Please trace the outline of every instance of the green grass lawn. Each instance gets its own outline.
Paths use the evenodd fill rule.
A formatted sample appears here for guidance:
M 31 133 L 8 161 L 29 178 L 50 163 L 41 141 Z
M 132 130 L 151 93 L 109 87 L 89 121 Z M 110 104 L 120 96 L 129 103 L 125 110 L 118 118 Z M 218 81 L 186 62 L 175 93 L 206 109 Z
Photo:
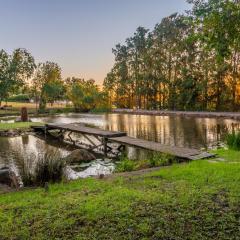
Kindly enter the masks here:
M 222 162 L 212 163 L 207 160 L 202 160 L 183 164 L 177 164 L 170 167 L 166 167 L 151 173 L 136 176 L 114 177 L 107 179 L 86 179 L 51 185 L 48 192 L 43 189 L 27 190 L 13 193 L 3 194 L 0 198 L 0 239 L 105 239 L 215 239 L 239 239 L 240 233 L 240 164 L 232 164 L 228 162 Z
M 231 150 L 225 149 L 221 148 L 223 149 L 214 150 L 213 153 L 218 154 L 216 155 L 228 162 L 240 162 L 240 152 L 238 151 Z
M 43 125 L 43 123 L 27 122 L 18 122 L 14 123 L 0 123 L 0 130 L 4 130 L 17 129 L 26 129 L 31 127 L 32 126 L 36 126 Z

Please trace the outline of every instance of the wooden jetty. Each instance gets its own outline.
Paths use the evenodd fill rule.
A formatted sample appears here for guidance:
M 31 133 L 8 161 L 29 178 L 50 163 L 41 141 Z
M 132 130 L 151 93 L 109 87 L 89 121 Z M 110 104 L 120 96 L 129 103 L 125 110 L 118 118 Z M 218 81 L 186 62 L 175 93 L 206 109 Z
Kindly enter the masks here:
M 89 150 L 94 150 L 101 149 L 105 156 L 113 152 L 112 143 L 118 144 L 117 152 L 120 153 L 124 149 L 126 145 L 134 147 L 168 154 L 173 155 L 179 158 L 194 160 L 208 158 L 212 157 L 215 155 L 207 152 L 201 152 L 200 150 L 194 149 L 171 146 L 165 145 L 159 143 L 136 138 L 130 137 L 124 132 L 119 132 L 103 130 L 91 127 L 88 127 L 83 124 L 79 123 L 71 123 L 69 124 L 46 124 L 44 128 L 45 134 L 52 134 L 52 129 L 54 132 L 54 137 L 60 138 L 67 134 L 68 140 L 74 144 L 76 144 L 76 140 L 73 140 L 71 136 L 72 133 L 76 133 L 80 134 L 88 141 L 89 145 Z M 36 131 L 38 131 L 41 129 L 37 128 Z
M 144 140 L 126 136 L 122 136 L 124 137 L 112 138 L 111 137 L 110 141 L 115 142 L 122 144 L 131 146 L 148 150 L 157 151 L 155 152 L 160 152 L 176 156 L 177 157 L 185 159 L 194 160 L 206 158 L 211 158 L 209 157 L 215 156 L 214 155 L 207 152 L 202 152 L 196 149 L 194 149 L 179 147 L 164 145 L 156 142 Z
M 73 133 L 77 133 L 82 135 L 90 144 L 89 150 L 90 149 L 91 150 L 98 149 L 102 147 L 103 147 L 103 151 L 105 156 L 107 156 L 108 152 L 112 152 L 112 148 L 108 145 L 108 139 L 116 137 L 120 137 L 128 135 L 124 132 L 120 132 L 108 131 L 90 127 L 85 126 L 84 124 L 76 123 L 72 123 L 68 124 L 46 124 L 45 127 L 45 133 L 49 133 L 49 131 L 54 130 L 59 130 L 58 134 L 57 132 L 57 137 L 60 137 L 67 132 L 68 132 L 68 137 L 70 141 L 75 145 L 75 141 L 72 139 L 71 134 Z M 91 136 L 95 138 L 95 141 L 88 137 Z M 120 151 L 121 147 L 119 147 Z

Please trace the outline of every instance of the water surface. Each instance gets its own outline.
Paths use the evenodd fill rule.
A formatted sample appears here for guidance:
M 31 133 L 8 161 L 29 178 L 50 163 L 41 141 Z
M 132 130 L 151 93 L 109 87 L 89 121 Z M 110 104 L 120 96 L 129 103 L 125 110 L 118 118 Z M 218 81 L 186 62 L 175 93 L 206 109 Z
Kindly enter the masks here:
M 130 136 L 158 142 L 164 144 L 183 147 L 202 148 L 210 147 L 224 140 L 226 133 L 230 131 L 240 129 L 240 122 L 229 119 L 182 117 L 174 116 L 154 116 L 142 115 L 120 114 L 63 114 L 63 115 L 32 119 L 35 121 L 42 121 L 52 123 L 66 123 L 77 122 L 89 124 L 103 129 L 115 131 L 125 131 Z

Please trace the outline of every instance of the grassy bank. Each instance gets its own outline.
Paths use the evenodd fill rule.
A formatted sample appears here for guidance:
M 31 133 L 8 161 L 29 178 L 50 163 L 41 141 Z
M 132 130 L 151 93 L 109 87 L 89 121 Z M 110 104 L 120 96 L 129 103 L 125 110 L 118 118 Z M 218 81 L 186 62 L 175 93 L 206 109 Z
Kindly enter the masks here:
M 38 189 L 5 194 L 0 197 L 0 239 L 135 239 L 238 239 L 240 235 L 239 223 L 240 219 L 240 185 L 240 164 L 233 164 L 229 162 L 220 162 L 212 163 L 206 160 L 202 160 L 183 164 L 177 164 L 170 167 L 166 167 L 148 174 L 124 177 L 111 177 L 107 179 L 85 179 L 66 183 L 51 185 L 49 191 Z
M 36 126 L 43 125 L 43 123 L 27 122 L 16 122 L 14 123 L 0 123 L 0 130 L 8 130 L 23 129 L 28 129 L 32 126 Z
M 16 116 L 20 114 L 20 111 L 22 107 L 26 107 L 28 109 L 28 113 L 31 115 L 39 115 L 38 110 L 37 108 L 36 110 L 36 104 L 34 103 L 26 103 L 12 102 L 8 102 L 7 105 L 12 107 L 8 107 L 7 109 L 0 109 L 0 117 L 9 116 Z M 65 104 L 47 104 L 46 111 L 45 109 L 46 114 L 50 114 L 65 113 L 74 112 L 74 109 L 72 108 L 66 107 Z M 41 113 L 40 115 L 42 115 Z

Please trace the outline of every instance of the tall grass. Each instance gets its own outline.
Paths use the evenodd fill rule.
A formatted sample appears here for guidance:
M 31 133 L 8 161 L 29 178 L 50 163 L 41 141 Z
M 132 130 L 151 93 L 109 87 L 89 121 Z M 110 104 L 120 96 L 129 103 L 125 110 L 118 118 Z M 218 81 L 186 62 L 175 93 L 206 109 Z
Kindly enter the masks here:
M 228 134 L 226 137 L 226 142 L 229 149 L 233 150 L 240 151 L 240 132 L 236 133 L 235 132 L 231 134 Z
M 42 186 L 47 182 L 55 183 L 56 182 L 60 182 L 64 177 L 64 169 L 66 165 L 65 161 L 60 157 L 59 152 L 55 151 L 51 151 L 37 157 L 35 164 L 33 165 L 29 158 L 27 159 L 23 159 L 22 162 L 20 169 L 20 175 L 24 186 Z

